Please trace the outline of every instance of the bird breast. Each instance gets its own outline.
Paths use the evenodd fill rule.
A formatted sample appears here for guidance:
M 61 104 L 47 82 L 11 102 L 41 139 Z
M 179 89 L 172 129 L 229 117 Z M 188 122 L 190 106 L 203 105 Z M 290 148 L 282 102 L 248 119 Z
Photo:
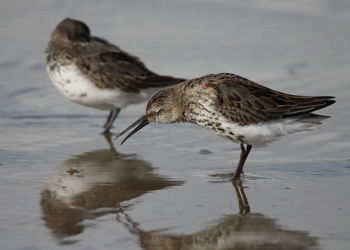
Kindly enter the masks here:
M 61 65 L 51 62 L 47 66 L 48 73 L 51 80 L 57 89 L 68 99 L 79 104 L 98 109 L 105 110 L 111 110 L 117 108 L 123 108 L 129 104 L 138 103 L 144 100 L 147 96 L 139 93 L 127 93 L 117 88 L 113 89 L 103 89 L 99 88 L 86 76 L 85 76 L 75 64 Z

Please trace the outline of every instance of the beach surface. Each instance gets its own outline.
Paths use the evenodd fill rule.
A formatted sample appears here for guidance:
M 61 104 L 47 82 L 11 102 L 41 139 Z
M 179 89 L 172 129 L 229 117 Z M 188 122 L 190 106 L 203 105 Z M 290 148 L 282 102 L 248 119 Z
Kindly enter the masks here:
M 0 250 L 74 249 L 294 249 L 348 250 L 350 243 L 350 76 L 350 2 L 346 0 L 249 1 L 208 0 L 146 1 L 101 1 L 8 0 L 0 2 L 0 136 Z M 151 124 L 135 135 L 122 146 L 111 137 L 100 135 L 108 112 L 89 109 L 68 101 L 57 91 L 48 78 L 45 68 L 44 51 L 52 29 L 65 17 L 80 19 L 89 25 L 93 34 L 105 38 L 138 57 L 152 70 L 158 73 L 191 79 L 210 73 L 228 72 L 237 74 L 276 90 L 299 95 L 335 95 L 337 103 L 317 112 L 331 117 L 323 125 L 315 129 L 286 137 L 266 147 L 253 149 L 246 163 L 242 185 L 234 186 L 228 179 L 211 177 L 212 174 L 232 172 L 239 159 L 239 145 L 218 137 L 206 129 L 186 124 Z M 140 104 L 123 109 L 112 130 L 116 135 L 143 114 L 146 105 Z

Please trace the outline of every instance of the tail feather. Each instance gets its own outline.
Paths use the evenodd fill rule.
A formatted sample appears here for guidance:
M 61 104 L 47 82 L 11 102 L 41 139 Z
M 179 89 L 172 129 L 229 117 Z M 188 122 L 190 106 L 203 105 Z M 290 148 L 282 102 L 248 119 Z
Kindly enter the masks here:
M 332 96 L 318 96 L 320 97 L 316 97 L 305 99 L 299 102 L 294 106 L 292 108 L 289 112 L 285 112 L 287 113 L 282 117 L 289 117 L 299 115 L 308 114 L 315 111 L 326 107 L 336 102 Z

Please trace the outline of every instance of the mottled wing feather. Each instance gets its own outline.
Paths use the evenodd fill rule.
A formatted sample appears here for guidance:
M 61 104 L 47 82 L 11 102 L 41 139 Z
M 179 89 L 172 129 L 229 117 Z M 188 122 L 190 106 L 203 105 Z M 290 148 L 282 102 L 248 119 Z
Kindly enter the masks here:
M 261 122 L 283 118 L 309 113 L 327 106 L 335 102 L 330 96 L 319 96 L 315 97 L 305 96 L 300 96 L 292 95 L 276 91 L 260 85 L 238 76 L 231 75 L 231 77 L 223 78 L 215 87 L 217 94 L 217 110 L 221 113 L 228 119 L 241 125 L 255 124 Z
M 111 47 L 112 51 L 101 51 L 97 53 L 93 53 L 77 60 L 79 66 L 98 87 L 111 89 L 118 88 L 124 91 L 137 93 L 142 89 L 153 87 L 163 87 L 183 81 L 183 79 L 178 79 L 171 77 L 158 75 L 147 69 L 145 65 L 137 58 L 121 50 L 118 50 L 117 47 Z

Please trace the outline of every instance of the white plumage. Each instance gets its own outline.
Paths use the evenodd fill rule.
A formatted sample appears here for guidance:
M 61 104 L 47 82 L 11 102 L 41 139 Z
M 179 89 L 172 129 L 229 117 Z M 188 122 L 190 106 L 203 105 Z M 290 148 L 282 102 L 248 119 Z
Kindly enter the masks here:
M 48 64 L 46 69 L 51 80 L 58 90 L 68 99 L 79 104 L 101 110 L 112 110 L 118 108 L 123 108 L 130 104 L 136 104 L 145 101 L 150 94 L 146 92 L 134 93 L 128 93 L 117 88 L 113 89 L 101 89 L 96 87 L 79 69 L 74 63 L 66 66 L 53 66 Z

